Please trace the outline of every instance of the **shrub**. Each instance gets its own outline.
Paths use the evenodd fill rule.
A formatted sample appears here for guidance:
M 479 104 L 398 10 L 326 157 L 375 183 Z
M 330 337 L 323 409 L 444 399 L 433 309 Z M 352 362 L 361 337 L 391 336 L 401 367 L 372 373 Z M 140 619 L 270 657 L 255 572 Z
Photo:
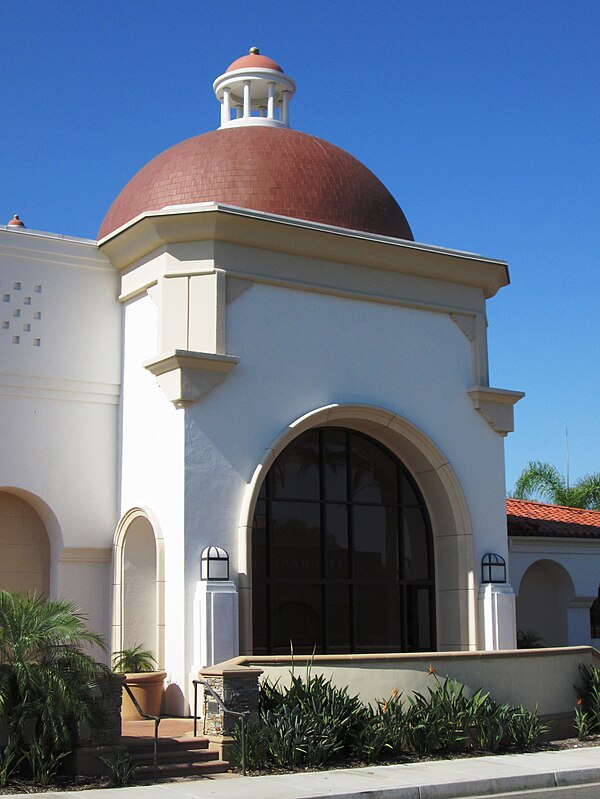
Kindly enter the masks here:
M 101 720 L 101 710 L 95 694 L 98 679 L 108 674 L 106 668 L 97 663 L 84 647 L 94 645 L 106 648 L 101 638 L 87 630 L 84 618 L 73 603 L 62 600 L 46 600 L 26 595 L 0 591 L 0 717 L 7 727 L 8 740 L 0 766 L 0 782 L 7 783 L 15 772 L 26 764 L 33 779 L 41 784 L 48 784 L 71 749 L 79 721 L 95 725 Z
M 518 749 L 531 749 L 547 729 L 536 714 L 521 706 L 513 707 L 497 703 L 481 690 L 469 695 L 465 686 L 450 678 L 442 680 L 435 676 L 436 686 L 428 688 L 428 695 L 416 693 L 405 703 L 395 689 L 387 700 L 379 700 L 374 708 L 363 705 L 356 696 L 350 696 L 346 688 L 338 688 L 322 676 L 310 676 L 310 669 L 304 680 L 292 673 L 290 686 L 283 689 L 266 681 L 260 688 L 258 717 L 248 724 L 246 735 L 246 763 L 250 770 L 277 768 L 315 768 L 329 766 L 351 758 L 367 763 L 395 758 L 410 752 L 425 756 L 437 751 L 456 752 L 468 750 L 474 746 L 496 753 L 502 746 L 510 744 Z M 233 763 L 241 764 L 241 729 L 239 724 L 234 733 Z
M 548 732 L 548 727 L 539 718 L 537 711 L 537 705 L 535 711 L 530 711 L 521 705 L 511 708 L 508 723 L 508 728 L 511 745 L 520 751 L 529 750 L 536 746 L 540 738 Z
M 472 728 L 473 741 L 478 748 L 495 753 L 499 751 L 508 736 L 508 722 L 511 710 L 510 706 L 506 704 L 499 704 L 487 697 L 476 717 Z
M 580 662 L 579 671 L 583 681 L 583 685 L 574 687 L 578 695 L 575 723 L 579 736 L 583 738 L 600 732 L 600 669 L 591 664 L 587 665 Z

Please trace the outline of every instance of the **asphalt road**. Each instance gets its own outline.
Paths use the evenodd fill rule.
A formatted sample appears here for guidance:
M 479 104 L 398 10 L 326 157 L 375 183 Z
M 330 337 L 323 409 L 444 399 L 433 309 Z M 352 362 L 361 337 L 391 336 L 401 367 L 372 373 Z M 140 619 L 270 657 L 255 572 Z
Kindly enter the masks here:
M 491 796 L 495 796 L 499 799 L 523 799 L 527 797 L 531 799 L 600 799 L 600 783 L 575 786 L 565 786 L 549 789 L 530 790 L 506 793 L 490 794 L 483 794 L 476 797 L 470 797 L 470 799 L 486 799 Z

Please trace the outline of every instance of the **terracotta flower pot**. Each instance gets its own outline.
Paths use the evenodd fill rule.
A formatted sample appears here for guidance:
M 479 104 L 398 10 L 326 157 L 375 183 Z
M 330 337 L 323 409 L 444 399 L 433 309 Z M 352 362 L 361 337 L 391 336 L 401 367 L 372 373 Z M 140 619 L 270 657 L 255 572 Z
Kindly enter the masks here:
M 156 716 L 160 715 L 164 681 L 166 677 L 166 671 L 152 671 L 154 672 L 125 673 L 125 682 L 132 692 L 143 711 L 150 715 Z M 123 720 L 141 720 L 141 717 L 124 688 L 123 692 L 121 716 Z

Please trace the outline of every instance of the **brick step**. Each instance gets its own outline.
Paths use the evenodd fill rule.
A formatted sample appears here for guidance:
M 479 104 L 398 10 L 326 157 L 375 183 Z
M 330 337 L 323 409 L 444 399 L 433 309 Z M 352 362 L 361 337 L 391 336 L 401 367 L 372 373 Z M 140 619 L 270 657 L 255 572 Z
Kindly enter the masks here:
M 170 738 L 159 737 L 157 741 L 157 747 L 158 751 L 165 750 L 175 751 L 180 749 L 185 750 L 200 750 L 209 748 L 209 741 L 207 737 L 195 737 L 188 736 L 178 738 L 168 737 Z M 132 753 L 144 751 L 153 752 L 153 738 L 145 737 L 121 736 L 121 742 Z
M 213 761 L 201 762 L 177 763 L 170 764 L 160 763 L 157 767 L 157 778 L 196 776 L 200 776 L 208 774 L 223 773 L 227 772 L 229 768 L 229 762 L 220 760 L 211 760 Z M 135 776 L 135 781 L 141 781 L 154 778 L 154 768 L 152 764 L 141 766 Z
M 217 750 L 206 749 L 196 750 L 187 750 L 180 749 L 176 750 L 157 750 L 157 762 L 162 763 L 173 763 L 204 762 L 218 760 L 219 755 Z M 133 761 L 137 764 L 142 765 L 153 763 L 153 751 L 136 752 L 131 752 Z

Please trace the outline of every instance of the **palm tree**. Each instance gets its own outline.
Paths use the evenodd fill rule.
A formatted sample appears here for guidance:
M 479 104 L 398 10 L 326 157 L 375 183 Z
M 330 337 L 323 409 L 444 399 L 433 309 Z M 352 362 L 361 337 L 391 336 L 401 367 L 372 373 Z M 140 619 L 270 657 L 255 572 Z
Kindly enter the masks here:
M 96 661 L 86 649 L 94 645 L 106 649 L 103 639 L 86 628 L 85 619 L 74 603 L 64 600 L 47 600 L 29 595 L 0 591 L 0 718 L 8 727 L 9 751 L 14 753 L 14 765 L 23 760 L 28 761 L 34 780 L 44 783 L 51 778 L 71 747 L 78 722 L 96 723 L 101 712 L 95 689 L 99 680 L 108 670 Z
M 600 510 L 600 473 L 586 475 L 571 486 L 567 482 L 563 476 L 552 464 L 536 461 L 528 463 L 516 483 L 512 497 L 517 499 L 546 501 L 552 504 L 585 509 Z

